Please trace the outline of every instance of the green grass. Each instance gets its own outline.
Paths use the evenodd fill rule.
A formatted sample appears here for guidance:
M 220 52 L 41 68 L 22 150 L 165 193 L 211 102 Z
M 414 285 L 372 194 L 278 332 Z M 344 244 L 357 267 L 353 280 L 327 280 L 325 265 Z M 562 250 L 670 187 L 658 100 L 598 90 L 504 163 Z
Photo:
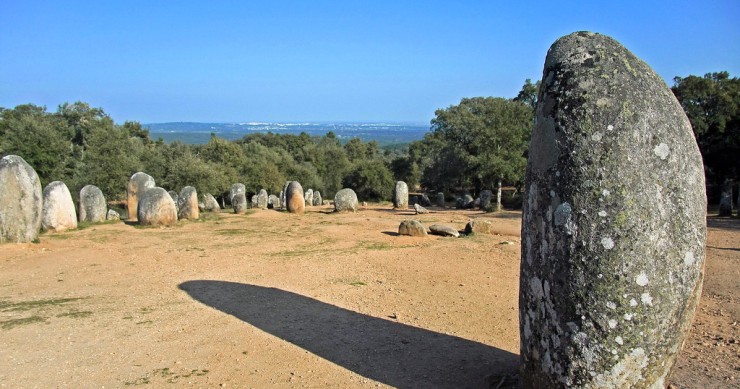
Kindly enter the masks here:
M 28 310 L 41 308 L 49 306 L 57 306 L 65 304 L 71 302 L 83 299 L 85 298 L 61 298 L 59 299 L 33 300 L 29 301 L 14 302 L 4 301 L 0 301 L 0 311 L 8 312 L 9 311 L 28 311 Z
M 18 326 L 25 325 L 42 322 L 46 322 L 46 318 L 36 315 L 25 318 L 13 319 L 4 321 L 0 321 L 0 328 L 5 329 L 3 330 L 11 329 Z
M 354 286 L 366 286 L 367 284 L 361 281 L 352 281 L 354 282 L 349 282 L 349 285 Z
M 365 241 L 361 241 L 357 243 L 357 248 L 371 250 L 390 250 L 394 248 L 391 244 L 383 242 Z
M 57 317 L 80 318 L 85 318 L 90 316 L 94 313 L 91 311 L 78 311 L 74 310 L 66 313 L 58 314 Z

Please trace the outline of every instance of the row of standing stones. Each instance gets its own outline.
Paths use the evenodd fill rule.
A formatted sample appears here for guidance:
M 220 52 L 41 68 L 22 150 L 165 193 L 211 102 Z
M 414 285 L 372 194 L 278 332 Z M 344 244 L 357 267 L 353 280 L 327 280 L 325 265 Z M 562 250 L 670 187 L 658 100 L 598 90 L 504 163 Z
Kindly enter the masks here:
M 612 38 L 588 32 L 578 32 L 558 39 L 548 50 L 542 77 L 526 175 L 522 227 L 519 311 L 520 333 L 520 385 L 525 388 L 662 388 L 690 327 L 702 288 L 706 232 L 706 200 L 702 160 L 687 117 L 662 79 L 651 68 Z M 42 208 L 42 193 L 37 173 L 18 156 L 5 156 L 0 163 L 0 243 L 34 241 L 44 219 L 49 228 L 75 220 L 68 208 L 72 200 L 63 183 L 52 183 L 43 191 L 50 204 L 67 204 Z M 176 206 L 170 194 L 154 185 L 153 178 L 138 172 L 129 181 L 129 216 L 151 224 L 154 215 L 166 207 L 162 221 L 197 215 L 197 196 L 193 188 L 183 188 Z M 307 196 L 297 181 L 286 183 L 279 204 L 291 213 L 303 213 Z M 81 205 L 90 198 L 106 204 L 96 187 L 84 187 L 80 197 L 80 220 L 99 216 L 106 212 Z M 338 211 L 357 210 L 357 197 L 352 189 L 342 189 L 334 199 Z M 408 188 L 399 181 L 394 191 L 394 208 L 408 207 Z M 408 221 L 399 226 L 399 232 L 427 234 L 415 221 Z M 237 203 L 247 202 L 239 196 Z

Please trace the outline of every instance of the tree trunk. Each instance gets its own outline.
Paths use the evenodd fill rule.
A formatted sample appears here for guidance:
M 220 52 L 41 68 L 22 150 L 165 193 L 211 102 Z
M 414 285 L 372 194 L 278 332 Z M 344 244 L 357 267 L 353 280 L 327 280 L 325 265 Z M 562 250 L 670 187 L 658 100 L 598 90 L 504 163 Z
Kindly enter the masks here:
M 497 189 L 496 202 L 497 200 L 496 207 L 496 211 L 501 211 L 502 209 L 502 205 L 501 201 L 502 197 L 502 183 L 500 178 L 497 182 Z

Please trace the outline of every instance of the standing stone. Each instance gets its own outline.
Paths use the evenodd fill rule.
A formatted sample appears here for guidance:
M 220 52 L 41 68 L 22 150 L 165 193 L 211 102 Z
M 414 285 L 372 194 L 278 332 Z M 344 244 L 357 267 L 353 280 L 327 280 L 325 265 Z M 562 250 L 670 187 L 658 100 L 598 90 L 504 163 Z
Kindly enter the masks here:
M 286 181 L 280 196 L 282 208 L 287 210 L 287 203 L 286 199 L 287 193 L 287 189 L 291 181 Z
M 428 236 L 424 226 L 420 221 L 412 220 L 405 220 L 400 223 L 399 228 L 399 235 L 414 236 Z
M 140 198 L 140 196 L 148 190 L 155 187 L 155 180 L 148 174 L 141 172 L 134 173 L 129 180 L 127 187 L 127 199 L 128 221 L 137 221 L 137 216 L 138 214 L 137 209 Z
M 31 242 L 37 240 L 42 220 L 42 204 L 43 200 L 41 186 L 38 175 L 32 167 L 20 157 L 15 155 L 7 155 L 0 160 L 0 243 L 20 243 Z
M 198 202 L 198 197 L 196 189 L 191 186 L 186 186 L 179 192 L 177 205 L 178 211 L 178 219 L 193 220 L 199 219 L 199 214 L 200 208 Z
M 436 203 L 438 207 L 445 208 L 446 204 L 445 201 L 445 197 L 443 192 L 438 192 L 436 196 Z
M 261 189 L 258 194 L 257 197 L 257 207 L 261 209 L 267 209 L 268 205 L 268 195 L 266 190 L 265 189 Z
M 171 225 L 177 222 L 177 213 L 174 201 L 166 190 L 159 187 L 148 189 L 144 194 L 139 193 L 140 200 L 137 206 L 137 213 L 138 220 L 140 225 L 151 225 L 155 226 L 164 225 Z
M 499 212 L 500 211 L 502 210 L 502 181 L 498 179 L 497 184 L 496 205 L 495 211 Z
M 268 196 L 268 208 L 273 209 L 277 209 L 281 208 L 280 198 L 277 196 L 273 194 L 272 194 Z
M 251 198 L 250 200 L 251 204 L 251 208 L 256 208 L 258 204 L 258 198 L 257 194 L 254 194 Z
M 704 255 L 706 202 L 702 161 L 689 121 L 665 81 L 614 39 L 601 35 L 580 31 L 557 40 L 549 49 L 544 69 L 535 126 L 530 143 L 522 226 L 522 249 L 519 306 L 521 357 L 520 385 L 526 388 L 662 388 L 688 331 L 701 292 Z
M 244 192 L 238 192 L 231 198 L 232 207 L 235 214 L 244 214 L 247 210 L 247 202 L 246 197 Z
M 313 190 L 309 188 L 304 194 L 304 196 L 305 202 L 307 206 L 313 206 Z
M 338 212 L 350 212 L 348 211 L 357 212 L 358 200 L 355 191 L 349 188 L 345 188 L 340 190 L 335 194 L 334 203 L 335 211 Z
M 203 207 L 204 211 L 211 212 L 220 212 L 221 208 L 218 202 L 213 195 L 209 194 L 211 193 L 207 193 L 202 196 L 203 203 Z
M 424 207 L 428 207 L 432 205 L 431 201 L 429 198 L 426 194 L 422 194 L 420 197 L 420 205 L 422 205 Z
M 721 190 L 721 196 L 719 206 L 719 216 L 732 216 L 732 180 L 726 180 L 723 184 Z
M 491 207 L 491 203 L 493 195 L 492 191 L 490 190 L 482 190 L 480 194 L 480 210 L 487 210 Z
M 469 209 L 474 207 L 475 201 L 470 194 L 466 194 L 465 195 L 456 199 L 456 208 L 459 209 Z
M 302 187 L 297 181 L 293 181 L 288 184 L 285 192 L 286 194 L 286 208 L 288 212 L 302 214 L 305 210 L 305 202 L 304 193 Z
M 318 191 L 314 191 L 313 194 L 313 206 L 321 206 L 322 204 L 322 197 L 320 192 Z
M 89 222 L 93 223 L 102 222 L 107 219 L 107 205 L 106 200 L 102 192 L 98 187 L 91 185 L 86 185 L 81 189 L 79 199 L 79 215 L 78 213 L 79 222 Z M 132 216 L 129 214 L 129 221 Z M 137 217 L 133 216 L 135 220 Z
M 233 205 L 233 199 L 235 195 L 239 193 L 244 193 L 246 196 L 246 188 L 244 184 L 240 183 L 236 183 L 231 186 L 231 187 L 229 191 L 229 203 Z
M 280 191 L 279 195 L 277 196 L 278 198 L 277 207 L 275 208 L 283 209 L 284 207 L 284 191 Z
M 61 231 L 77 228 L 77 216 L 72 198 L 68 188 L 62 181 L 53 181 L 44 188 L 43 193 L 43 203 L 41 228 L 46 231 Z
M 115 221 L 120 220 L 120 214 L 116 211 L 112 209 L 109 209 L 106 215 L 106 220 L 109 221 Z
M 394 209 L 407 209 L 409 204 L 409 196 L 408 187 L 406 183 L 402 181 L 398 181 L 394 187 L 392 199 Z
M 171 190 L 167 192 L 173 200 L 174 204 L 175 203 L 176 211 L 179 215 L 179 208 L 178 204 L 179 196 L 177 192 L 173 190 Z

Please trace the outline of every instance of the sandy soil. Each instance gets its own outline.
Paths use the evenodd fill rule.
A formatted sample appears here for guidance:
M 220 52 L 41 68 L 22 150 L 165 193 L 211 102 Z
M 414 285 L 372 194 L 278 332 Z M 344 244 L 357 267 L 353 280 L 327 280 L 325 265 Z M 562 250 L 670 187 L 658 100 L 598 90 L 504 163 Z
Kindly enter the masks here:
M 4 245 L 0 250 L 0 387 L 16 388 L 159 387 L 314 388 L 318 387 L 485 388 L 516 372 L 519 345 L 517 316 L 520 214 L 514 211 L 488 215 L 475 211 L 439 211 L 426 215 L 392 211 L 386 205 L 372 206 L 355 214 L 332 214 L 329 207 L 314 207 L 301 216 L 269 210 L 243 215 L 223 214 L 198 222 L 183 222 L 170 228 L 142 228 L 120 222 L 42 236 L 40 244 Z M 738 341 L 740 249 L 740 220 L 711 218 L 704 295 L 695 324 L 670 382 L 679 388 L 737 387 L 740 364 Z M 438 237 L 418 238 L 397 236 L 397 226 L 402 219 L 415 218 L 427 224 L 442 223 L 461 229 L 472 216 L 493 220 L 496 234 L 455 239 Z

